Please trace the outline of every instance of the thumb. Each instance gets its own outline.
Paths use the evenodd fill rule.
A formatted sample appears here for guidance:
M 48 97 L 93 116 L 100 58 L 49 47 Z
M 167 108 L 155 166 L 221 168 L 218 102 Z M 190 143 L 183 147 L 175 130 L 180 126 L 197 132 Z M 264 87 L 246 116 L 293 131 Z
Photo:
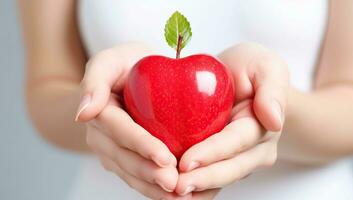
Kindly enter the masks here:
M 288 75 L 287 66 L 281 59 L 275 56 L 271 56 L 263 60 L 258 60 L 257 64 L 254 65 L 254 74 L 250 76 L 254 78 L 254 89 L 255 93 L 254 100 L 254 110 L 255 114 L 264 127 L 269 131 L 277 132 L 281 130 L 283 126 L 286 106 L 287 102 L 287 95 L 289 87 L 289 79 Z
M 111 89 L 122 77 L 123 73 L 123 68 L 124 64 L 120 58 L 111 50 L 107 50 L 100 53 L 94 57 L 87 63 L 86 70 L 84 77 L 81 83 L 81 98 L 80 102 L 75 119 L 75 121 L 88 121 L 92 119 L 96 116 L 102 111 L 109 100 Z
M 108 102 L 110 94 L 110 87 L 106 85 L 102 84 L 91 88 L 92 89 L 85 89 L 82 96 L 80 100 L 80 103 L 78 107 L 75 119 L 75 121 L 88 121 L 92 119 L 100 113 Z
M 261 46 L 256 46 L 257 52 L 252 55 L 254 55 L 252 61 L 249 65 L 247 70 L 249 77 L 252 77 L 253 88 L 255 96 L 253 106 L 255 114 L 258 119 L 266 130 L 276 132 L 281 131 L 284 123 L 285 112 L 287 103 L 287 98 L 289 87 L 289 74 L 287 65 L 283 59 L 273 52 Z
M 284 115 L 286 104 L 286 91 L 283 90 L 275 86 L 267 85 L 269 84 L 265 84 L 258 87 L 255 92 L 254 103 L 253 105 L 255 114 L 259 120 L 266 130 L 270 131 L 277 132 L 281 130 L 284 122 Z
M 123 89 L 128 70 L 141 58 L 151 53 L 151 48 L 143 44 L 135 42 L 129 42 L 110 49 L 104 50 L 95 56 L 87 63 L 86 70 L 82 83 L 81 102 L 77 111 L 75 121 L 89 121 L 99 114 L 107 104 L 109 100 L 111 91 L 119 92 Z

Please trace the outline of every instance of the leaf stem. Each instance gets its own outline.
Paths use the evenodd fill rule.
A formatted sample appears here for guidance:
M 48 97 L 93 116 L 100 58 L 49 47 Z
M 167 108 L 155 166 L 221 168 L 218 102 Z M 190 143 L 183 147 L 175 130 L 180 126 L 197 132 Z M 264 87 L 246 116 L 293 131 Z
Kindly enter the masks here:
M 178 36 L 177 48 L 176 51 L 176 59 L 179 59 L 180 57 L 182 43 L 183 37 L 180 33 Z

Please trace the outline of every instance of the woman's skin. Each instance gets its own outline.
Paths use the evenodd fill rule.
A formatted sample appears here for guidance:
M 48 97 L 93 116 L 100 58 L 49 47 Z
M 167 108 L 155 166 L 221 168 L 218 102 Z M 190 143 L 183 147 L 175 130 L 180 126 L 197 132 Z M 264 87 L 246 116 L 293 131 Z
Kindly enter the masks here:
M 219 188 L 241 179 L 259 167 L 272 166 L 277 156 L 277 143 L 280 147 L 279 158 L 300 164 L 321 164 L 333 161 L 353 153 L 353 57 L 351 53 L 353 49 L 353 2 L 349 0 L 331 1 L 330 5 L 328 26 L 317 67 L 315 79 L 315 87 L 311 92 L 305 93 L 297 90 L 288 84 L 288 75 L 286 63 L 274 53 L 258 44 L 246 43 L 232 46 L 218 56 L 233 72 L 237 94 L 231 122 L 224 130 L 189 149 L 183 156 L 177 169 L 175 158 L 163 143 L 152 136 L 132 120 L 126 112 L 119 107 L 120 96 L 111 94 L 121 92 L 129 69 L 141 57 L 152 53 L 149 47 L 136 43 L 124 44 L 104 51 L 90 59 L 85 70 L 84 66 L 87 61 L 86 54 L 82 45 L 77 27 L 75 2 L 71 0 L 54 1 L 38 0 L 29 2 L 22 0 L 20 4 L 27 58 L 27 71 L 26 94 L 29 113 L 33 122 L 43 136 L 49 141 L 65 149 L 87 152 L 93 151 L 99 158 L 106 169 L 118 175 L 133 188 L 151 199 L 213 199 Z M 76 115 L 77 120 L 85 123 L 75 123 L 74 119 L 81 95 L 81 102 Z M 278 144 L 282 130 L 284 134 Z M 174 191 L 182 197 L 168 191 Z

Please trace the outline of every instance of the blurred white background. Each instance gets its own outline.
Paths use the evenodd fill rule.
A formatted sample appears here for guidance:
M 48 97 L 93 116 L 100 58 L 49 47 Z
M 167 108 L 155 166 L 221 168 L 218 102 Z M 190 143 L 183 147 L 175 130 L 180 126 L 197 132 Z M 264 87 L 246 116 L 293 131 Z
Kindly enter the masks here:
M 71 188 L 72 180 L 76 173 L 78 165 L 78 157 L 66 152 L 58 150 L 47 144 L 35 132 L 26 116 L 23 98 L 24 67 L 24 54 L 21 39 L 20 27 L 18 21 L 16 0 L 0 0 L 0 107 L 0 193 L 0 200 L 61 200 L 65 198 Z

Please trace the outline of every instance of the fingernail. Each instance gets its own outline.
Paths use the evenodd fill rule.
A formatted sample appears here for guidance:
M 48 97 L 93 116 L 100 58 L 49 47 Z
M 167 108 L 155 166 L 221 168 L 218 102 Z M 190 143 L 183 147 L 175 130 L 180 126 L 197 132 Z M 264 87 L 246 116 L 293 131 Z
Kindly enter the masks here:
M 193 161 L 191 161 L 188 166 L 186 171 L 188 172 L 200 166 L 200 163 Z
M 274 113 L 276 118 L 276 119 L 280 122 L 281 128 L 283 124 L 282 123 L 282 109 L 279 103 L 277 102 L 279 101 L 273 100 L 272 103 L 272 109 Z
M 164 190 L 170 193 L 174 191 L 172 190 L 167 188 L 157 180 L 154 181 Z
M 185 191 L 181 194 L 179 195 L 184 196 L 188 194 L 194 190 L 196 188 L 193 186 L 188 186 Z
M 75 121 L 77 122 L 80 115 L 89 105 L 91 102 L 91 96 L 89 95 L 85 95 L 81 100 L 80 104 L 78 108 L 77 115 L 76 113 Z

